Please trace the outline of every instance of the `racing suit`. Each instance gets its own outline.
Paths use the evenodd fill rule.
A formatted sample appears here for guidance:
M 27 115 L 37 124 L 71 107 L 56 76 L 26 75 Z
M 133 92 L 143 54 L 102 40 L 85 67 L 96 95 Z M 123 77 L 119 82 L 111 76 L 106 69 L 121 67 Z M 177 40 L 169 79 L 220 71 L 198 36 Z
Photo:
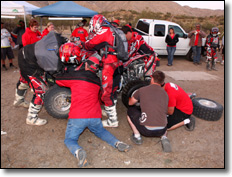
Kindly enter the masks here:
M 207 52 L 207 69 L 211 70 L 210 69 L 210 64 L 212 64 L 211 68 L 215 70 L 216 70 L 215 66 L 216 64 L 217 58 L 218 60 L 217 54 L 217 50 L 216 52 L 217 47 L 218 49 L 220 48 L 219 41 L 219 37 L 218 35 L 214 36 L 211 34 L 209 35 L 208 35 L 206 40 Z
M 42 125 L 46 123 L 46 119 L 40 119 L 38 118 L 38 114 L 42 107 L 43 103 L 43 99 L 45 92 L 47 88 L 46 86 L 47 84 L 44 78 L 44 70 L 37 64 L 37 60 L 34 52 L 35 44 L 31 44 L 26 46 L 20 50 L 19 49 L 18 59 L 18 63 L 20 70 L 20 78 L 17 84 L 15 102 L 14 100 L 14 105 L 17 106 L 23 103 L 24 108 L 25 107 L 29 107 L 28 111 L 27 120 L 27 124 L 40 125 Z M 31 101 L 30 105 L 24 101 L 25 95 L 29 86 L 33 89 L 34 93 L 33 97 Z
M 116 92 L 118 88 L 121 76 L 120 77 L 119 67 L 122 66 L 122 62 L 118 60 L 116 55 L 111 54 L 107 54 L 102 56 L 102 62 L 103 66 L 102 73 L 102 81 L 103 93 L 101 97 L 102 102 L 104 103 L 106 112 L 109 118 L 108 120 L 108 124 L 114 122 L 118 123 L 117 119 L 116 106 L 117 96 L 117 92 Z M 88 50 L 98 50 L 103 49 L 107 45 L 114 47 L 114 37 L 113 32 L 110 27 L 104 26 L 102 26 L 100 31 L 93 36 L 93 38 L 86 41 L 84 45 L 87 51 Z M 115 50 L 111 48 L 108 48 L 108 52 L 114 52 Z
M 132 57 L 133 57 L 139 54 L 143 55 L 144 54 L 153 54 L 148 57 L 145 57 L 145 61 L 144 59 L 145 65 L 145 77 L 148 76 L 152 75 L 152 74 L 155 70 L 156 64 L 156 60 L 155 53 L 152 47 L 151 47 L 144 41 L 143 37 L 136 32 L 132 32 L 132 37 L 130 41 L 128 41 L 128 48 L 129 58 Z

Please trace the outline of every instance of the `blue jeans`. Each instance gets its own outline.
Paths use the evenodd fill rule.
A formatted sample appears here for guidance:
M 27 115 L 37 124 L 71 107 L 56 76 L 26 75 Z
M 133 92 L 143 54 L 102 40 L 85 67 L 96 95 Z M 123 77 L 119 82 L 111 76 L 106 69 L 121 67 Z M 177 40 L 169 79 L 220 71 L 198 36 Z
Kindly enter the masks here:
M 174 54 L 176 50 L 176 47 L 167 47 L 168 57 L 168 64 L 171 65 L 172 65 L 173 61 Z
M 76 150 L 81 149 L 83 148 L 80 145 L 79 147 L 78 140 L 80 135 L 85 129 L 86 128 L 90 128 L 88 129 L 96 135 L 96 136 L 105 141 L 110 145 L 115 148 L 115 145 L 119 140 L 114 137 L 111 133 L 104 128 L 103 127 L 102 123 L 101 118 L 91 118 L 87 119 L 69 119 L 67 125 L 64 143 L 66 143 L 65 144 L 73 155 L 75 156 L 75 154 Z
M 201 54 L 201 47 L 196 46 L 192 46 L 193 56 L 193 62 L 195 63 L 199 63 L 200 62 Z

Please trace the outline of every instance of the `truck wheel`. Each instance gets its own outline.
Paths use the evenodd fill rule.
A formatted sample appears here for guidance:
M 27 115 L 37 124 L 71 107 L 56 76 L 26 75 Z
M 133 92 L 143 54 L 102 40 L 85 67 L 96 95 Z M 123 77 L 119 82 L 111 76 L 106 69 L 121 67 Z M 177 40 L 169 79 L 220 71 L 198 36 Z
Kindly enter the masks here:
M 186 56 L 187 60 L 192 61 L 193 61 L 193 52 L 191 47 L 190 49 Z
M 145 86 L 149 85 L 149 82 L 140 80 L 135 80 L 128 82 L 128 84 L 123 88 L 122 93 L 122 98 L 121 96 L 123 104 L 128 108 L 129 107 L 128 103 L 129 99 L 134 92 L 135 91 L 140 88 Z
M 222 115 L 223 110 L 223 106 L 220 104 L 212 100 L 204 98 L 196 98 L 192 100 L 193 104 L 193 115 L 204 120 L 211 121 L 216 121 L 220 119 Z
M 68 118 L 68 116 L 71 104 L 71 92 L 69 88 L 63 87 L 59 87 L 58 85 L 54 85 L 46 92 L 44 102 L 44 106 L 49 115 L 50 115 L 55 118 L 60 119 L 64 119 Z

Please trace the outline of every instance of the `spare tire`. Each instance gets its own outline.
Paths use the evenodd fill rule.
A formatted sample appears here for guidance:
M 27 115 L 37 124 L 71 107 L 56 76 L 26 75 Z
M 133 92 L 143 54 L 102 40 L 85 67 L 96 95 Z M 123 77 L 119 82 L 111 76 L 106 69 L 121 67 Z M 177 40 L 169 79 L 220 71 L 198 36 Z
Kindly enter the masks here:
M 123 88 L 122 93 L 122 101 L 124 105 L 128 108 L 129 107 L 128 103 L 129 99 L 134 92 L 135 91 L 140 88 L 145 86 L 149 85 L 149 82 L 147 81 L 138 80 L 135 80 L 128 82 L 128 84 Z
M 58 85 L 54 85 L 46 92 L 44 100 L 44 106 L 49 115 L 50 115 L 55 118 L 60 119 L 64 119 L 68 118 L 69 110 L 70 112 L 71 100 L 71 91 L 69 88 L 63 87 L 59 87 Z
M 220 119 L 222 115 L 223 110 L 223 106 L 220 104 L 212 100 L 204 98 L 196 98 L 192 100 L 193 104 L 193 115 L 204 120 L 211 121 L 216 121 Z

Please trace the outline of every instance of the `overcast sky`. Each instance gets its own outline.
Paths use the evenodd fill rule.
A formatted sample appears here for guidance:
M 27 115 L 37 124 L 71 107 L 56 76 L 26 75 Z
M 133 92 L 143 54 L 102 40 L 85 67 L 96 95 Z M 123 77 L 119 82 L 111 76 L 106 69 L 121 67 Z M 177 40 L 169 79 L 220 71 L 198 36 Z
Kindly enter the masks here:
M 186 5 L 187 5 L 194 8 L 212 9 L 215 9 L 213 10 L 217 9 L 224 10 L 224 1 L 174 1 L 183 6 Z

